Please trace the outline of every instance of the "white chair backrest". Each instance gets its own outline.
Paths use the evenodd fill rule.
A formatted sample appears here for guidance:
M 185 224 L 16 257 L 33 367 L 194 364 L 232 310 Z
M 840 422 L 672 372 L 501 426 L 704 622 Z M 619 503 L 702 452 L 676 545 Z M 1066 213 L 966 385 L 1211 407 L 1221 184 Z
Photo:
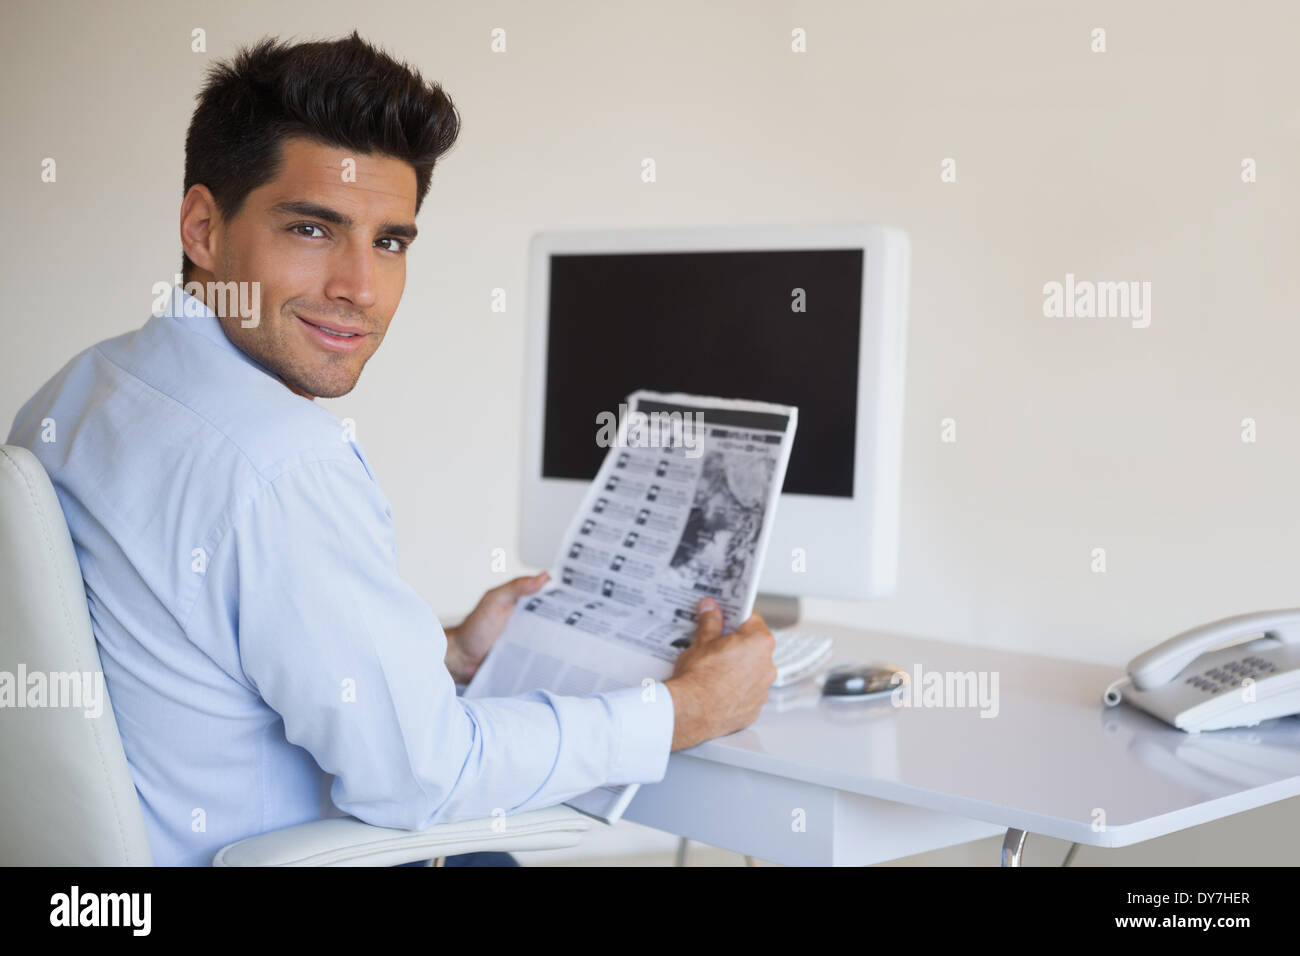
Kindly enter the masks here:
M 0 865 L 149 866 L 152 861 L 139 800 L 128 768 L 102 674 L 81 573 L 61 505 L 40 461 L 26 448 L 0 444 L 0 705 Z M 98 690 L 98 716 L 93 716 L 93 693 Z M 44 685 L 44 706 L 27 706 L 41 701 L 38 691 Z

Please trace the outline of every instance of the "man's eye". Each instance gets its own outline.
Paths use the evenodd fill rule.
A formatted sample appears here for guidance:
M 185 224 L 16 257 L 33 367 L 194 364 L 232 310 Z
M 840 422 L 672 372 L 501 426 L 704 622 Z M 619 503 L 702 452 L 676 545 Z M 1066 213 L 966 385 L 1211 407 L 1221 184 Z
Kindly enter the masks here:
M 409 244 L 407 241 L 393 237 L 386 237 L 375 241 L 382 243 L 393 243 L 393 246 L 387 247 L 387 251 L 398 252 L 404 252 Z
M 295 234 L 303 236 L 307 238 L 318 238 L 300 230 L 316 230 L 323 238 L 324 230 L 319 226 L 312 223 L 299 223 L 290 227 L 290 230 L 295 232 Z

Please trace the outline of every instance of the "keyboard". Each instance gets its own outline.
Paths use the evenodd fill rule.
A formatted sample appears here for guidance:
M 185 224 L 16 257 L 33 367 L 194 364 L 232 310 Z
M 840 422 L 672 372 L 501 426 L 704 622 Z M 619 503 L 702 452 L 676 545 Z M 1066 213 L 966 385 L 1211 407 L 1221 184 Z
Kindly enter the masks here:
M 777 642 L 773 654 L 773 661 L 779 671 L 772 687 L 783 687 L 808 677 L 831 656 L 834 641 L 828 636 L 816 633 L 796 630 L 779 630 L 773 632 Z

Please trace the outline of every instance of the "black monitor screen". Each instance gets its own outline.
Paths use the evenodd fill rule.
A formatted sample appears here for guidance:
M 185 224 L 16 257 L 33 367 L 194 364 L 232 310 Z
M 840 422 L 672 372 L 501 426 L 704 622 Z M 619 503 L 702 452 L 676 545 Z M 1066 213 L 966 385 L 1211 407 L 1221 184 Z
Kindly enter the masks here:
M 630 392 L 640 389 L 770 401 L 799 407 L 798 423 L 783 492 L 851 498 L 853 489 L 863 249 L 597 254 L 556 254 L 551 257 L 542 477 L 592 480 L 608 450 L 595 442 L 598 412 L 615 412 Z

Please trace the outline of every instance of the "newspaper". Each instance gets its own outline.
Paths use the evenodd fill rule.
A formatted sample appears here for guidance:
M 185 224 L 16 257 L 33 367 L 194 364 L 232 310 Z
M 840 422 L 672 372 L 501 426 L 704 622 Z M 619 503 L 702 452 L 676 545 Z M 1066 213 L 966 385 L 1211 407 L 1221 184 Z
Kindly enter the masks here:
M 734 629 L 752 613 L 760 573 L 796 429 L 798 408 L 772 403 L 640 390 L 629 396 L 616 419 L 609 412 L 596 437 L 610 449 L 563 538 L 545 590 L 520 599 L 498 640 L 464 692 L 468 698 L 513 696 L 537 688 L 568 696 L 584 696 L 636 685 L 654 694 L 654 681 L 671 677 L 677 655 L 689 644 L 696 628 L 696 604 L 704 596 L 714 596 L 723 613 L 723 633 Z M 570 800 L 568 805 L 611 823 L 620 817 L 639 785 L 605 786 Z

